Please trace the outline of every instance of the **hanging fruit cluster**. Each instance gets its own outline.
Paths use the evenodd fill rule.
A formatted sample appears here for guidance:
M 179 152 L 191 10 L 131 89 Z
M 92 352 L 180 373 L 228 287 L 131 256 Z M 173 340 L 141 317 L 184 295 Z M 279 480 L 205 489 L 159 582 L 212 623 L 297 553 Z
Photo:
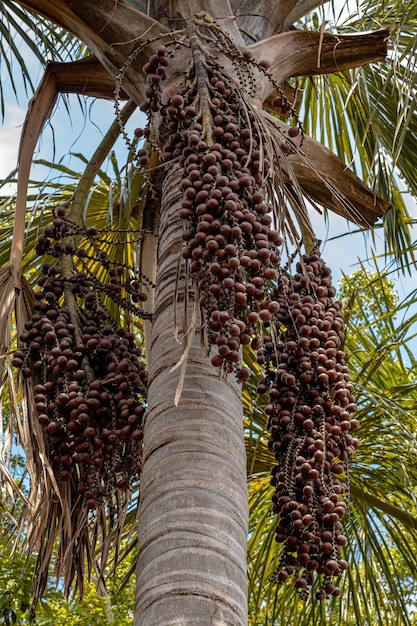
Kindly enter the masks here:
M 316 248 L 297 264 L 297 274 L 290 280 L 283 276 L 276 289 L 280 310 L 276 320 L 286 329 L 276 342 L 271 336 L 264 336 L 262 348 L 257 353 L 257 361 L 266 367 L 267 375 L 258 385 L 258 390 L 263 393 L 269 387 L 269 403 L 266 408 L 271 436 L 269 444 L 278 464 L 272 468 L 271 484 L 276 487 L 273 496 L 273 511 L 279 515 L 279 523 L 276 528 L 276 541 L 284 544 L 281 559 L 281 566 L 273 577 L 281 583 L 293 574 L 296 587 L 302 592 L 314 583 L 314 572 L 323 575 L 323 582 L 316 594 L 318 599 L 341 593 L 331 578 L 339 576 L 348 567 L 339 550 L 346 542 L 341 521 L 346 512 L 346 503 L 339 497 L 348 492 L 348 461 L 359 442 L 351 435 L 359 423 L 350 416 L 356 409 L 344 353 L 341 348 L 344 337 L 344 325 L 339 303 L 332 300 L 335 292 L 329 271 Z
M 181 188 L 184 193 L 180 215 L 184 222 L 182 257 L 189 261 L 189 269 L 200 293 L 200 307 L 204 314 L 209 347 L 216 346 L 217 353 L 212 357 L 212 363 L 226 372 L 235 371 L 241 380 L 248 379 L 249 372 L 240 366 L 240 348 L 250 343 L 252 335 L 259 335 L 262 322 L 269 322 L 279 306 L 271 297 L 270 281 L 276 280 L 280 259 L 281 235 L 272 228 L 272 206 L 267 200 L 267 172 L 271 164 L 264 152 L 265 132 L 257 126 L 254 111 L 243 112 L 238 105 L 238 94 L 221 79 L 218 67 L 205 70 L 206 81 L 203 87 L 198 79 L 188 87 L 183 87 L 163 105 L 159 87 L 168 66 L 168 60 L 161 66 L 161 59 L 168 59 L 167 47 L 161 46 L 144 67 L 149 83 L 147 94 L 150 99 L 140 107 L 151 114 L 158 111 L 168 132 L 161 151 L 161 161 L 168 162 L 177 156 L 183 169 Z M 209 116 L 201 115 L 198 101 Z
M 87 271 L 76 271 L 73 260 L 76 256 L 81 263 L 88 259 L 87 248 L 76 246 L 75 236 L 80 235 L 83 229 L 65 216 L 65 208 L 59 207 L 52 225 L 46 227 L 37 242 L 36 251 L 42 255 L 47 253 L 58 258 L 54 264 L 44 263 L 38 284 L 40 288 L 35 294 L 35 313 L 20 338 L 23 347 L 14 354 L 13 365 L 20 368 L 24 379 L 33 377 L 35 408 L 39 424 L 43 427 L 49 458 L 59 481 L 71 481 L 85 500 L 87 509 L 96 509 L 101 502 L 110 502 L 116 490 L 127 491 L 140 472 L 141 428 L 147 384 L 147 373 L 140 359 L 141 351 L 135 344 L 135 336 L 115 323 L 101 301 L 100 292 L 105 292 L 120 304 L 136 309 L 134 302 L 143 298 L 139 281 L 120 278 L 128 272 L 125 266 L 111 267 L 106 253 L 97 253 L 110 278 L 105 285 L 92 278 Z M 96 228 L 91 228 L 84 234 L 94 250 L 98 248 L 96 237 L 100 234 Z M 133 300 L 129 303 L 126 296 L 122 296 L 122 287 Z
M 294 277 L 281 269 L 283 241 L 292 227 L 286 227 L 285 185 L 275 186 L 273 160 L 278 151 L 283 158 L 296 149 L 291 140 L 300 133 L 300 125 L 290 126 L 284 138 L 278 133 L 270 139 L 271 128 L 249 100 L 254 91 L 252 76 L 254 66 L 260 73 L 267 74 L 268 62 L 256 63 L 246 51 L 242 54 L 229 46 L 224 32 L 216 54 L 230 55 L 235 71 L 233 77 L 220 67 L 210 45 L 206 50 L 190 28 L 191 66 L 184 83 L 167 97 L 161 88 L 169 70 L 169 44 L 160 47 L 143 68 L 148 76 L 147 101 L 140 107 L 159 130 L 161 161 L 167 163 L 177 160 L 182 170 L 181 188 L 183 196 L 179 215 L 184 222 L 182 256 L 186 261 L 199 298 L 209 350 L 216 349 L 211 363 L 226 373 L 235 372 L 240 380 L 248 379 L 250 373 L 241 366 L 241 348 L 247 344 L 257 351 L 257 361 L 266 371 L 258 386 L 259 393 L 269 393 L 268 426 L 271 436 L 269 444 L 278 464 L 272 468 L 273 510 L 279 517 L 275 539 L 283 545 L 279 567 L 271 579 L 281 584 L 290 577 L 302 598 L 306 597 L 314 584 L 318 600 L 341 592 L 333 581 L 348 567 L 340 552 L 346 541 L 342 526 L 349 494 L 348 461 L 359 442 L 352 434 L 359 424 L 351 415 L 356 409 L 342 346 L 344 335 L 343 319 L 331 280 L 330 270 L 325 265 L 317 248 L 300 258 Z M 284 95 L 280 94 L 273 102 L 279 112 L 292 113 Z M 151 136 L 149 129 L 137 129 L 137 136 Z M 146 150 L 142 149 L 138 156 L 145 165 Z M 211 32 L 213 43 L 221 30 L 217 28 Z M 244 71 L 249 62 L 251 72 Z

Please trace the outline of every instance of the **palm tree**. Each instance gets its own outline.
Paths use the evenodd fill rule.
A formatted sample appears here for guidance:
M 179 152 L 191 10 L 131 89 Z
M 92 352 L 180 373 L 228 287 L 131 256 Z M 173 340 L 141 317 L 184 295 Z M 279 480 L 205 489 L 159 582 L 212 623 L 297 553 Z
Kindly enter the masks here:
M 273 206 L 275 221 L 286 242 L 286 256 L 299 253 L 298 240 L 302 235 L 308 252 L 311 250 L 313 235 L 306 213 L 305 198 L 367 226 L 386 212 L 385 225 L 389 244 L 398 256 L 411 242 L 395 177 L 386 166 L 390 152 L 404 177 L 412 171 L 409 156 L 413 144 L 412 98 L 404 98 L 401 115 L 408 120 L 409 136 L 399 128 L 386 142 L 379 133 L 382 121 L 393 121 L 395 112 L 387 92 L 381 91 L 380 76 L 357 69 L 370 62 L 384 60 L 388 31 L 384 29 L 363 35 L 321 33 L 291 27 L 322 2 L 134 4 L 134 7 L 110 1 L 73 3 L 43 1 L 15 3 L 53 21 L 65 32 L 72 32 L 96 55 L 76 63 L 72 70 L 57 64 L 50 66 L 29 115 L 22 141 L 18 209 L 21 204 L 28 170 L 25 164 L 34 141 L 31 124 L 35 118 L 38 131 L 49 111 L 56 89 L 111 96 L 116 85 L 118 123 L 123 126 L 120 100 L 128 96 L 150 114 L 154 135 L 149 138 L 148 153 L 138 153 L 148 171 L 148 184 L 139 169 L 135 184 L 129 192 L 142 191 L 143 202 L 138 205 L 131 199 L 122 231 L 132 228 L 129 218 L 143 230 L 141 271 L 148 285 L 156 284 L 141 315 L 146 320 L 153 311 L 150 336 L 146 346 L 149 382 L 142 457 L 137 623 L 246 624 L 246 555 L 247 503 L 240 388 L 233 375 L 225 376 L 227 368 L 245 379 L 246 371 L 223 355 L 207 356 L 207 346 L 200 346 L 197 283 L 189 278 L 203 269 L 197 255 L 188 263 L 187 235 L 182 237 L 183 221 L 181 215 L 190 221 L 191 202 L 184 204 L 184 191 L 192 186 L 182 170 L 181 150 L 173 144 L 186 136 L 173 139 L 165 129 L 179 130 L 176 119 L 186 96 L 202 153 L 240 130 L 245 121 L 248 159 L 244 167 L 257 160 L 258 180 L 244 181 L 243 185 L 259 185 Z M 351 161 L 353 157 L 349 137 L 357 133 L 364 143 L 356 167 L 378 192 L 384 192 L 389 202 L 374 194 L 328 150 L 304 134 L 296 109 L 299 95 L 291 79 L 300 76 L 325 75 L 339 72 L 334 80 L 328 78 L 333 94 L 350 94 L 344 112 L 329 108 L 339 132 L 334 148 Z M 82 229 L 81 215 L 92 181 L 91 167 L 72 201 L 69 214 Z M 84 530 L 74 540 L 74 525 L 87 516 L 74 519 L 64 528 L 64 539 L 73 542 L 80 561 L 89 545 Z M 205 342 L 213 343 L 219 330 L 213 324 L 202 275 L 198 274 L 203 299 L 199 302 L 207 314 Z M 51 526 L 59 511 L 64 511 L 68 489 L 53 482 L 61 502 L 50 507 L 46 517 Z M 395 87 L 407 87 L 407 78 L 403 63 L 389 76 Z M 152 147 L 164 148 L 164 179 L 157 175 L 163 170 L 152 161 Z M 19 287 L 19 250 L 14 247 L 11 285 Z M 274 263 L 278 235 L 266 245 Z M 412 42 L 399 40 L 404 57 L 412 52 Z M 51 542 L 43 543 L 43 575 Z M 304 106 L 314 110 L 311 92 L 307 88 Z M 89 266 L 91 274 L 103 280 L 98 264 Z M 388 212 L 389 202 L 396 202 L 396 219 Z M 271 223 L 256 217 L 255 223 L 265 226 Z M 159 91 L 160 77 L 166 76 L 162 92 Z M 235 282 L 226 289 L 237 295 Z M 223 376 L 210 363 L 223 367 Z M 248 243 L 240 233 L 239 246 Z M 77 572 L 69 567 L 69 580 Z M 184 264 L 178 262 L 182 247 Z M 95 218 L 88 210 L 87 222 Z M 220 334 L 225 337 L 229 321 Z

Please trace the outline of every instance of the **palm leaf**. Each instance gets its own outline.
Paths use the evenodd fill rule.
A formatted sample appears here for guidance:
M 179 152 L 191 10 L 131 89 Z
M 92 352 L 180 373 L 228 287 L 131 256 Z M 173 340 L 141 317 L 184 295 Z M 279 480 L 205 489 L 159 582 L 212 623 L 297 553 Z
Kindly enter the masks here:
M 32 81 L 33 73 L 27 58 L 31 55 L 43 66 L 47 60 L 67 60 L 79 57 L 85 53 L 86 49 L 81 43 L 66 31 L 60 29 L 38 15 L 28 11 L 9 0 L 2 0 L 0 7 L 0 56 L 7 72 L 0 83 L 0 109 L 3 117 L 5 113 L 4 79 L 8 76 L 14 94 L 18 96 L 19 88 L 17 77 L 22 80 L 26 93 L 34 91 L 35 87 Z
M 339 25 L 340 32 L 347 32 L 359 28 L 373 28 L 388 24 L 392 28 L 388 58 L 383 64 L 367 66 L 347 72 L 297 81 L 297 86 L 302 92 L 301 116 L 307 132 L 332 148 L 373 190 L 395 206 L 395 211 L 387 213 L 383 219 L 383 225 L 386 238 L 386 253 L 394 256 L 403 270 L 407 269 L 414 259 L 408 209 L 401 189 L 404 184 L 415 197 L 417 193 L 414 171 L 414 155 L 417 149 L 417 130 L 415 113 L 417 80 L 416 76 L 415 55 L 417 24 L 417 11 L 415 3 L 411 0 L 405 3 L 399 2 L 387 3 L 360 2 L 360 17 L 353 15 Z M 304 22 L 305 27 L 310 24 L 311 17 Z M 322 18 L 316 15 L 316 23 Z M 361 147 L 353 151 L 353 145 Z

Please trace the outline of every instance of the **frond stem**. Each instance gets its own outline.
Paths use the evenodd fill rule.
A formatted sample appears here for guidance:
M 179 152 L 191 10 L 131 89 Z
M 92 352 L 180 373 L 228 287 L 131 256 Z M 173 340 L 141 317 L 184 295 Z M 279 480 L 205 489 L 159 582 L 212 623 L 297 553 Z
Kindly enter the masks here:
M 196 24 L 191 21 L 188 25 L 188 29 L 190 44 L 193 56 L 195 71 L 197 80 L 201 111 L 204 136 L 206 141 L 209 146 L 214 143 L 212 117 L 210 107 L 210 97 L 208 87 L 208 77 L 204 61 L 204 55 L 202 51 Z
M 82 344 L 82 336 L 80 327 L 80 323 L 75 296 L 73 292 L 70 280 L 72 275 L 72 258 L 68 255 L 62 255 L 61 262 L 61 275 L 64 280 L 64 286 L 65 302 L 68 309 L 70 320 L 74 327 L 74 335 L 77 345 Z M 90 382 L 95 379 L 94 373 L 86 356 L 83 356 L 82 365 L 88 381 Z
M 121 132 L 120 129 L 119 119 L 115 119 L 89 161 L 81 177 L 73 196 L 71 207 L 67 216 L 75 221 L 78 226 L 82 225 L 84 218 L 84 211 L 89 193 L 94 180 L 103 163 Z M 124 123 L 128 120 L 136 108 L 136 104 L 130 99 L 123 108 L 120 114 L 120 121 Z

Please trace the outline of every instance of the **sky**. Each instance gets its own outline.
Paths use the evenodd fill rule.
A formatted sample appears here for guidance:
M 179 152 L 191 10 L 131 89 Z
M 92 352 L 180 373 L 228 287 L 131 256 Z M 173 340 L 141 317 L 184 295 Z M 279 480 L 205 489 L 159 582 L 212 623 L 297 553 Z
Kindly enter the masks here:
M 50 122 L 45 128 L 37 150 L 37 157 L 58 161 L 75 169 L 81 169 L 81 163 L 70 154 L 80 152 L 88 158 L 114 118 L 114 106 L 109 102 L 89 99 L 83 112 L 76 97 L 72 95 L 68 96 L 71 108 L 71 119 L 68 114 L 61 96 L 56 105 Z M 311 216 L 316 235 L 322 242 L 322 252 L 327 264 L 332 268 L 335 282 L 340 278 L 342 271 L 349 274 L 357 269 L 358 258 L 364 261 L 370 256 L 373 246 L 379 253 L 383 252 L 383 241 L 380 230 L 374 231 L 374 235 L 352 234 L 345 234 L 356 230 L 355 226 L 339 216 L 329 213 L 327 221 L 313 210 Z M 2 76 L 5 87 L 6 103 L 5 117 L 0 127 L 0 179 L 8 175 L 16 166 L 21 129 L 30 97 L 20 84 L 17 101 L 10 87 L 10 81 Z M 396 285 L 400 295 L 406 293 L 414 283 L 408 278 L 399 278 Z M 134 114 L 128 125 L 129 132 L 133 133 L 133 129 L 144 124 L 144 117 L 139 112 Z M 123 138 L 116 145 L 116 151 L 122 164 L 125 158 Z M 36 63 L 28 58 L 27 63 L 32 63 L 34 75 L 40 80 L 42 72 Z M 415 201 L 409 198 L 410 213 L 417 218 L 417 209 Z M 35 167 L 32 171 L 32 176 L 41 178 L 46 175 L 45 171 Z M 339 4 L 343 6 L 345 0 L 340 0 Z M 0 192 L 4 193 L 5 187 Z

